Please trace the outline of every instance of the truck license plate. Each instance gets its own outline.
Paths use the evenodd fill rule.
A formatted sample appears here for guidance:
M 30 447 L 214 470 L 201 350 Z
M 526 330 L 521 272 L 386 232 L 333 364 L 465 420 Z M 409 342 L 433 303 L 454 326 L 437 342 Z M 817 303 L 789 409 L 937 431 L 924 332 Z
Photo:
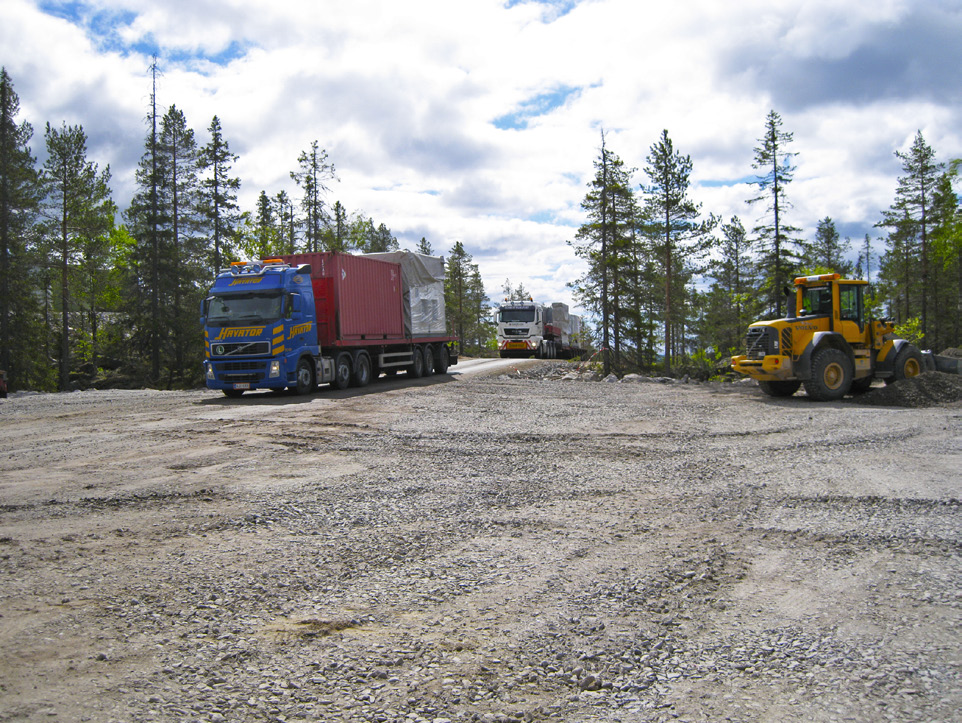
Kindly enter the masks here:
M 233 389 L 238 390 L 250 390 L 250 383 L 233 383 Z
M 509 342 L 506 344 L 506 348 L 511 349 L 526 349 L 527 345 L 523 342 Z

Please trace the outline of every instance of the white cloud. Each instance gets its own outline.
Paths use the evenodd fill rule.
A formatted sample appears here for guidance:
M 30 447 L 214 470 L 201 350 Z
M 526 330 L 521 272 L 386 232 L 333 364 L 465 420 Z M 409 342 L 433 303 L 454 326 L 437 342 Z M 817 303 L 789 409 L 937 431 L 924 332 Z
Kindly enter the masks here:
M 26 118 L 41 132 L 45 121 L 81 123 L 89 135 L 91 158 L 113 168 L 115 196 L 123 206 L 134 189 L 133 169 L 142 152 L 150 88 L 147 70 L 153 48 L 160 55 L 159 103 L 181 108 L 203 143 L 212 116 L 218 114 L 231 149 L 240 156 L 234 170 L 243 179 L 242 204 L 251 209 L 260 191 L 298 193 L 289 176 L 298 154 L 317 139 L 339 171 L 329 198 L 386 224 L 410 247 L 423 235 L 443 254 L 459 239 L 475 257 L 493 299 L 507 277 L 546 300 L 572 300 L 567 286 L 584 268 L 567 245 L 582 218 L 580 207 L 605 128 L 609 145 L 644 182 L 645 157 L 663 129 L 694 164 L 692 193 L 706 212 L 740 216 L 750 230 L 760 212 L 746 207 L 752 158 L 767 112 L 774 107 L 795 137 L 798 172 L 788 194 L 795 205 L 789 222 L 810 231 L 824 215 L 867 232 L 891 201 L 899 168 L 892 151 L 905 146 L 920 128 L 941 159 L 962 156 L 960 93 L 937 80 L 957 65 L 958 51 L 943 41 L 962 21 L 948 0 L 813 0 L 659 3 L 613 0 L 562 3 L 426 0 L 387 3 L 376 0 L 334 1 L 94 0 L 67 3 L 6 0 L 0 8 L 0 43 Z M 493 124 L 515 113 L 516 129 L 500 129 Z

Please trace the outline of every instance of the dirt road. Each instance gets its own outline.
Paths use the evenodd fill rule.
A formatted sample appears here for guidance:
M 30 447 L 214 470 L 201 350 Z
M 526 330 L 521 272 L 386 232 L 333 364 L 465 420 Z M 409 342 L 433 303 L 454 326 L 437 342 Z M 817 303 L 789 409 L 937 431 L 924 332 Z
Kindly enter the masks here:
M 561 382 L 504 375 L 463 375 L 303 397 L 254 394 L 236 401 L 208 392 L 105 391 L 9 398 L 0 409 L 0 721 L 916 721 L 962 721 L 962 405 L 910 409 L 770 399 L 751 386 Z

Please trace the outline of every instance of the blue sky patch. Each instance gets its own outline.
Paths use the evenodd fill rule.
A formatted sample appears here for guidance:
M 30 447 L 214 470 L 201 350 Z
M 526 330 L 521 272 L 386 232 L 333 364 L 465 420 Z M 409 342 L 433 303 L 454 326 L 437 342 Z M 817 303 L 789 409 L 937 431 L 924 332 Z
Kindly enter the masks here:
M 507 9 L 520 5 L 530 3 L 543 6 L 547 9 L 545 20 L 548 22 L 552 22 L 572 11 L 577 5 L 580 0 L 507 0 L 503 6 Z
M 494 119 L 493 124 L 501 130 L 519 130 L 527 128 L 530 119 L 545 115 L 565 104 L 570 97 L 579 93 L 581 89 L 577 87 L 567 86 L 560 86 L 552 90 L 534 96 L 522 102 L 517 110 Z

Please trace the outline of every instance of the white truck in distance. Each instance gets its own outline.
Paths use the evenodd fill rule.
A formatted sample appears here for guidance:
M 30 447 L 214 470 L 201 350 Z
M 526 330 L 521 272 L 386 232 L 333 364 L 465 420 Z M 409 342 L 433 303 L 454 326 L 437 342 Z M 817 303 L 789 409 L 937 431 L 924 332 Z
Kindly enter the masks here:
M 497 337 L 500 356 L 504 358 L 525 358 L 533 356 L 540 359 L 568 359 L 582 356 L 584 352 L 582 345 L 582 320 L 580 316 L 569 314 L 567 305 L 562 303 L 540 304 L 533 301 L 506 301 L 496 309 Z

